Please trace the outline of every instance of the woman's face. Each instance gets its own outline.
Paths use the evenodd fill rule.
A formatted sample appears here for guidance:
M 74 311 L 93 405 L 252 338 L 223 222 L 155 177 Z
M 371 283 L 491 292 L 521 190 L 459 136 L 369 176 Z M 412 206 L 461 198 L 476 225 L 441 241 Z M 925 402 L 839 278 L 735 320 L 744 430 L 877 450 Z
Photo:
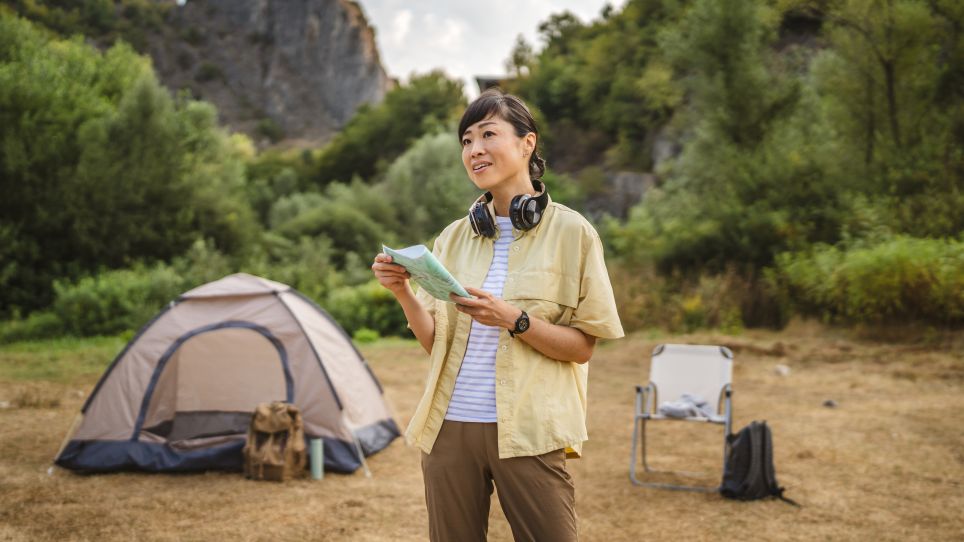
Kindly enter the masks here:
M 462 160 L 469 177 L 479 189 L 489 191 L 507 181 L 529 178 L 528 171 L 529 156 L 534 148 L 536 137 L 534 133 L 530 133 L 523 137 L 517 136 L 512 125 L 497 115 L 493 115 L 470 126 L 462 136 Z

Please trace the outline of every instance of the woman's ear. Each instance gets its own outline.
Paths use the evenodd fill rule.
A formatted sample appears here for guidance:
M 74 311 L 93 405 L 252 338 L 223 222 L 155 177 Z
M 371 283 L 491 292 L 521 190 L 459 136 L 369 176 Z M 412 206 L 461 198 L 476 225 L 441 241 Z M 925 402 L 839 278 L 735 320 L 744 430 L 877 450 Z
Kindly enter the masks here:
M 527 156 L 532 154 L 535 150 L 537 141 L 537 137 L 535 133 L 530 132 L 525 135 L 524 141 L 524 152 Z

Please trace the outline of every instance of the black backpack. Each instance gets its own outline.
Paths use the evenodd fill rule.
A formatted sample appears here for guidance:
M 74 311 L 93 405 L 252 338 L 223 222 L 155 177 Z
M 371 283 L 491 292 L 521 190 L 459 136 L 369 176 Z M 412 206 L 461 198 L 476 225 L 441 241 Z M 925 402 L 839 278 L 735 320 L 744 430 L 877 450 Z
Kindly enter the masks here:
M 778 485 L 773 464 L 773 450 L 771 430 L 765 422 L 754 421 L 736 433 L 727 436 L 727 455 L 720 492 L 724 497 L 741 500 L 754 500 L 773 496 L 797 506 L 797 503 L 783 496 L 784 488 Z

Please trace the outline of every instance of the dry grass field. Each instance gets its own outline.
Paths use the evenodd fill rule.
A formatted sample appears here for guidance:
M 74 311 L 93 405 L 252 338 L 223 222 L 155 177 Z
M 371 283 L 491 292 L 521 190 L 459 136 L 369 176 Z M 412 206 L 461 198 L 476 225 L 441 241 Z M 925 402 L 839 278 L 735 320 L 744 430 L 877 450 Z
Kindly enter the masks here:
M 964 540 L 964 337 L 946 334 L 866 339 L 854 333 L 799 323 L 782 332 L 750 331 L 735 337 L 708 333 L 675 336 L 646 333 L 601 345 L 591 363 L 589 432 L 584 458 L 567 463 L 575 480 L 582 541 L 676 540 Z M 116 339 L 51 345 L 17 345 L 0 348 L 0 540 L 288 540 L 373 541 L 426 540 L 427 534 L 418 453 L 399 440 L 368 460 L 373 476 L 328 474 L 323 481 L 300 480 L 285 485 L 247 481 L 234 472 L 187 475 L 126 474 L 83 476 L 59 470 L 49 477 L 45 472 L 82 402 L 122 342 Z M 661 342 L 726 344 L 735 351 L 734 406 L 736 429 L 755 419 L 766 419 L 773 427 L 778 480 L 803 507 L 798 509 L 778 501 L 732 502 L 714 494 L 663 491 L 633 487 L 628 479 L 634 384 L 643 383 L 652 347 Z M 705 484 L 718 484 L 722 438 L 717 426 L 668 422 L 651 425 L 651 462 L 657 467 L 706 471 Z M 361 348 L 381 381 L 401 425 L 406 424 L 421 392 L 427 361 L 413 341 L 384 341 Z M 493 505 L 489 540 L 511 540 L 511 534 L 498 506 Z M 785 377 L 773 369 L 780 363 L 791 368 Z M 837 407 L 823 406 L 831 398 Z

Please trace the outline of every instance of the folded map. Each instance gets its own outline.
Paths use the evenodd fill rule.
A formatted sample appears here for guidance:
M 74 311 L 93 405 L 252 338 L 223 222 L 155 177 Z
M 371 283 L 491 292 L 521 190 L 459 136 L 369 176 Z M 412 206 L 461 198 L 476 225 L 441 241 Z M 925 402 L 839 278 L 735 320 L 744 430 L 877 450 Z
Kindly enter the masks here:
M 394 263 L 405 267 L 415 282 L 434 297 L 447 302 L 452 302 L 449 297 L 449 293 L 454 293 L 462 297 L 473 298 L 464 288 L 438 260 L 425 245 L 415 245 L 403 249 L 395 250 L 383 245 L 384 253 L 391 256 Z

